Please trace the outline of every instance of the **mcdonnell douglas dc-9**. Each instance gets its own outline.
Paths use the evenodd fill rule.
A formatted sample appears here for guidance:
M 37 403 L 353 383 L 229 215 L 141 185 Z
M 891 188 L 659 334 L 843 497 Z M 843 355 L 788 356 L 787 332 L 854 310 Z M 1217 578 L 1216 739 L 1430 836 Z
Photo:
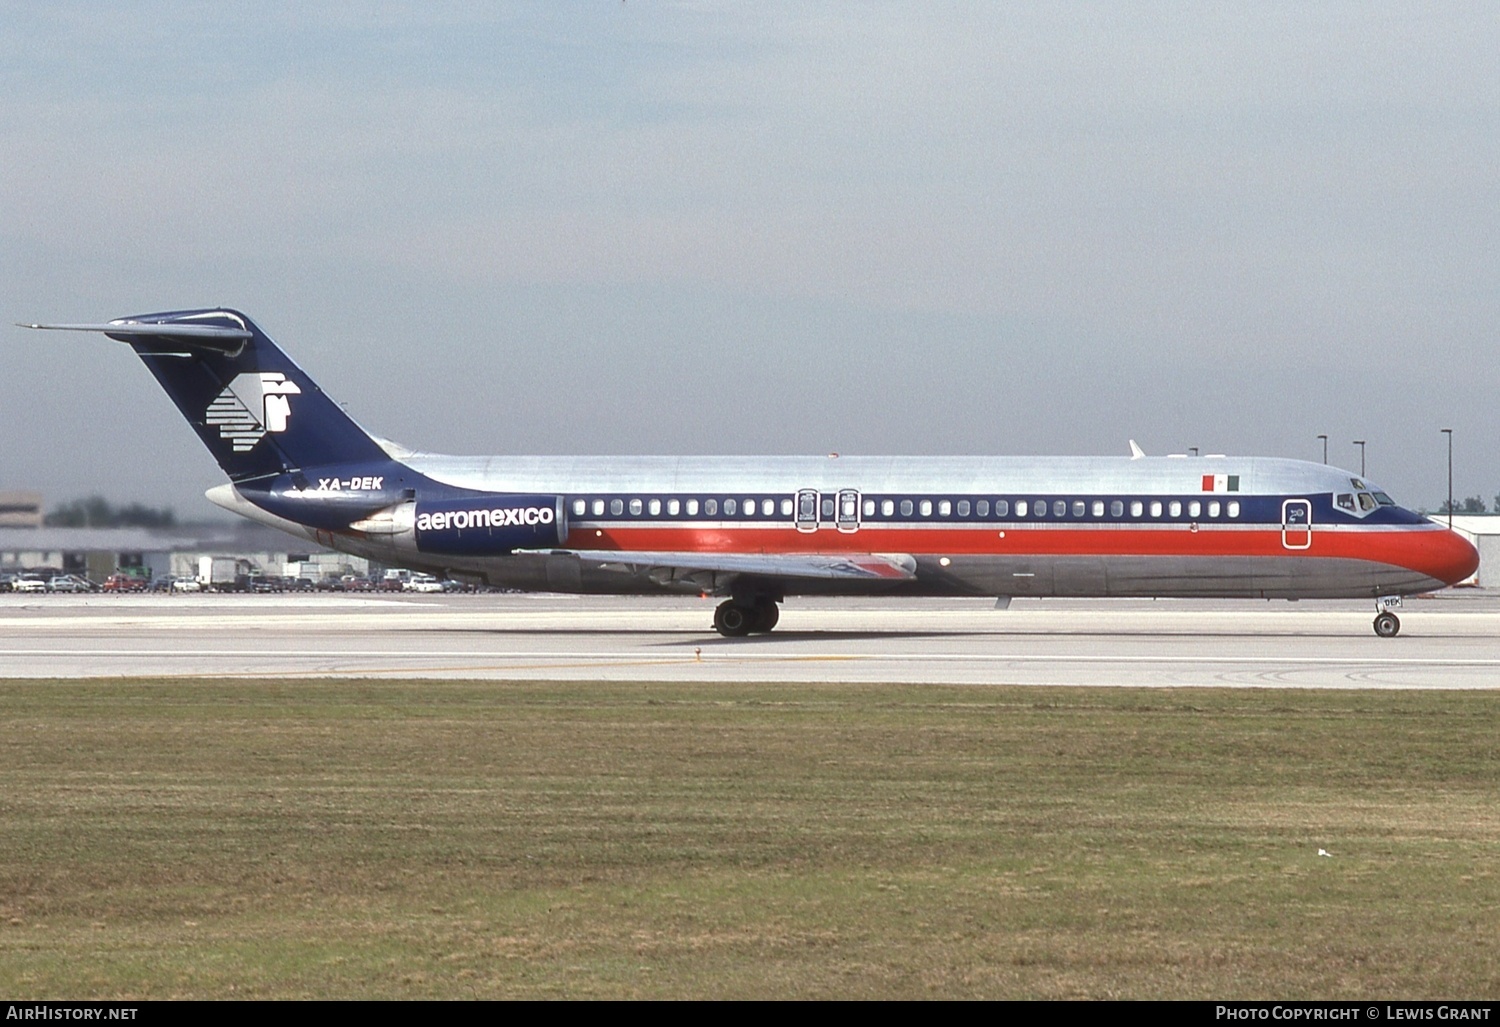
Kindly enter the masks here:
M 771 631 L 788 595 L 987 596 L 1003 607 L 1013 597 L 1369 598 L 1375 601 L 1377 635 L 1397 635 L 1400 597 L 1453 585 L 1475 572 L 1478 553 L 1463 537 L 1398 504 L 1362 478 L 1325 465 L 1286 459 L 1207 457 L 1130 457 L 462 457 L 415 452 L 368 434 L 245 316 L 227 308 L 140 314 L 103 324 L 31 325 L 27 327 L 99 332 L 132 346 L 230 478 L 206 495 L 226 509 L 316 543 L 377 562 L 523 590 L 581 593 L 676 593 L 720 596 L 713 627 L 725 637 Z

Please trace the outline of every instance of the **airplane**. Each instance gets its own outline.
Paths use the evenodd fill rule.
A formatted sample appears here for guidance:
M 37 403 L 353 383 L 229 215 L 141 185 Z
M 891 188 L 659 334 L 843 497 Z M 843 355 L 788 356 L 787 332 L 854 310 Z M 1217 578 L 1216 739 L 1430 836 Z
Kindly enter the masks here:
M 1132 440 L 1129 457 L 464 457 L 416 452 L 366 432 L 244 314 L 228 308 L 143 313 L 102 324 L 29 324 L 28 328 L 97 332 L 132 346 L 230 478 L 205 494 L 225 509 L 331 549 L 390 565 L 521 590 L 605 594 L 690 594 L 719 596 L 713 627 L 726 638 L 772 631 L 787 595 L 986 596 L 1003 608 L 1015 597 L 1368 598 L 1375 600 L 1374 631 L 1383 638 L 1398 634 L 1401 597 L 1451 586 L 1475 573 L 1479 554 L 1463 537 L 1398 504 L 1362 477 L 1324 464 L 1273 458 L 1145 456 Z

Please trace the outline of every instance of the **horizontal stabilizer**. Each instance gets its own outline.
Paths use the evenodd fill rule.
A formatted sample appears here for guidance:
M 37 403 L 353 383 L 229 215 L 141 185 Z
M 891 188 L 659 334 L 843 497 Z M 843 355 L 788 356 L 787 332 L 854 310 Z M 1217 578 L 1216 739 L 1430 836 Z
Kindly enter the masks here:
M 19 324 L 18 326 L 32 329 L 104 333 L 120 341 L 141 337 L 171 339 L 190 349 L 200 349 L 228 355 L 236 354 L 253 335 L 247 329 L 222 326 L 175 323 L 145 323 L 129 321 L 119 321 L 103 324 Z

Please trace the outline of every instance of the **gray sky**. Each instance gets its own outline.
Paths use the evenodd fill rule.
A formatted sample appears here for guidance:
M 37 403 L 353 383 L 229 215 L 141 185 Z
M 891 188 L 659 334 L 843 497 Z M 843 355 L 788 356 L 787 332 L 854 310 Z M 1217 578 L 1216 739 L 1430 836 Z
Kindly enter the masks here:
M 1437 505 L 1446 493 L 1443 427 L 1455 428 L 1457 495 L 1500 493 L 1495 341 L 1500 304 L 1500 8 L 1492 3 L 819 3 L 179 4 L 0 3 L 0 319 L 83 320 L 214 303 L 245 309 L 367 427 L 420 449 L 466 453 L 1125 453 L 1131 436 L 1147 448 L 1317 458 L 1326 432 L 1332 461 L 1358 469 L 1356 438 L 1368 439 L 1368 474 L 1408 506 Z M 41 487 L 52 504 L 94 491 L 203 516 L 219 471 L 127 348 L 105 340 L 0 329 L 0 487 Z

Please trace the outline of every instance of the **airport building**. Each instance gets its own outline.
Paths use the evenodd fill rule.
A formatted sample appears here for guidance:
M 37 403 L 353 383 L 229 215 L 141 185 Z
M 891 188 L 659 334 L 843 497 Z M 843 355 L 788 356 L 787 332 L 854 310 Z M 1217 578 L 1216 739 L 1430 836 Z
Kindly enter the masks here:
M 311 549 L 291 535 L 249 522 L 235 524 L 183 525 L 170 529 L 29 527 L 0 526 L 0 572 L 46 571 L 83 576 L 99 584 L 119 569 L 138 569 L 147 579 L 167 576 L 202 578 L 207 567 L 210 574 L 257 573 L 266 575 L 319 578 L 331 575 L 369 574 L 368 561 L 327 550 Z
M 1452 528 L 1473 544 L 1479 552 L 1480 562 L 1474 577 L 1459 584 L 1489 587 L 1500 587 L 1500 514 L 1454 514 L 1452 518 Z M 1447 514 L 1431 514 L 1430 519 L 1445 526 L 1450 522 Z

